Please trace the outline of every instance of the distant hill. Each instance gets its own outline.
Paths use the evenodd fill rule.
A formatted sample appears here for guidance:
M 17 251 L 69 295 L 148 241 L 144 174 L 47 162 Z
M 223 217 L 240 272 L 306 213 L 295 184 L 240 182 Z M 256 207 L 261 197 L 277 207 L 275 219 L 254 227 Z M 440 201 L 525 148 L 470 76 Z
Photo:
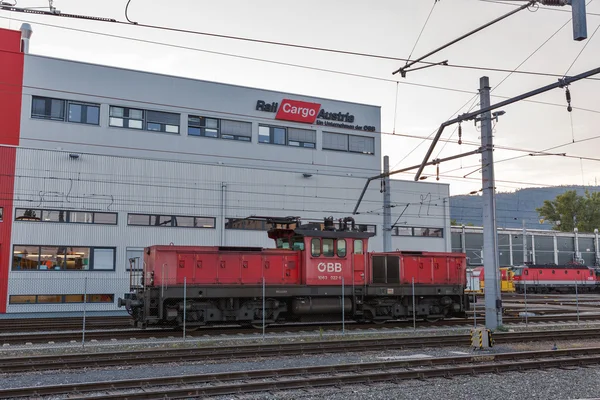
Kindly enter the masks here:
M 541 206 L 544 200 L 553 200 L 559 195 L 569 190 L 577 190 L 578 194 L 583 195 L 586 189 L 591 192 L 600 191 L 600 186 L 558 186 L 554 187 L 530 188 L 521 189 L 510 193 L 497 193 L 496 198 L 496 206 L 497 228 L 522 228 L 522 221 L 525 220 L 527 229 L 552 229 L 548 223 L 540 224 L 538 213 L 534 210 Z M 460 224 L 472 224 L 476 226 L 482 226 L 482 195 L 463 195 L 450 197 L 450 211 L 451 219 L 455 220 Z

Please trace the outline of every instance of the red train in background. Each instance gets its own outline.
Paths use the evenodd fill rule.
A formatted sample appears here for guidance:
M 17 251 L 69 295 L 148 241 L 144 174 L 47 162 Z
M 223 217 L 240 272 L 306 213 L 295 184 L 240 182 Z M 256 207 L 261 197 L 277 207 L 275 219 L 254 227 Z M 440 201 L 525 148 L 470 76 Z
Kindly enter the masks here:
M 267 219 L 272 226 L 267 235 L 275 241 L 276 248 L 193 246 L 152 246 L 145 249 L 141 270 L 132 269 L 131 292 L 118 300 L 119 307 L 125 307 L 139 328 L 155 325 L 182 326 L 184 313 L 187 327 L 221 323 L 262 326 L 263 310 L 266 324 L 294 321 L 340 320 L 343 310 L 347 319 L 380 323 L 390 320 L 413 318 L 413 278 L 416 318 L 432 320 L 465 315 L 470 303 L 464 292 L 466 285 L 466 257 L 461 253 L 408 252 L 400 251 L 384 253 L 368 252 L 368 240 L 374 233 L 358 231 L 351 217 L 336 222 L 331 218 L 325 218 L 324 223 L 301 224 L 300 218 Z
M 513 280 L 516 293 L 524 293 L 526 289 L 528 293 L 547 293 L 552 292 L 575 293 L 576 289 L 579 293 L 597 291 L 600 287 L 600 278 L 598 275 L 598 270 L 582 264 L 572 263 L 565 265 L 536 265 L 530 264 L 512 268 L 514 275 Z

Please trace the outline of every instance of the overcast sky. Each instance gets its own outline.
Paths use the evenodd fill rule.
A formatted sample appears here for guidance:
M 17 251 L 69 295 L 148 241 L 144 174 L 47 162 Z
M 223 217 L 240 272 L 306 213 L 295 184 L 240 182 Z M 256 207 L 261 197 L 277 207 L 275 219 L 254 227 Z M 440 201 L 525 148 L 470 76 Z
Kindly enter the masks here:
M 557 81 L 554 77 L 513 74 L 499 86 L 508 73 L 439 66 L 413 72 L 405 78 L 392 74 L 403 62 L 290 48 L 131 26 L 1 11 L 0 27 L 18 29 L 24 19 L 30 22 L 34 31 L 29 52 L 36 54 L 241 85 L 377 105 L 382 107 L 382 147 L 396 169 L 420 163 L 430 142 L 398 135 L 429 136 L 444 121 L 478 106 L 477 90 L 480 76 L 489 76 L 493 91 L 492 103 L 529 91 Z M 209 1 L 177 0 L 132 0 L 129 9 L 129 19 L 143 23 L 206 32 L 395 57 L 408 57 L 430 12 L 431 16 L 412 55 L 416 58 L 472 29 L 509 11 L 521 2 L 502 4 L 479 0 L 440 0 L 434 5 L 434 0 L 321 1 L 317 0 L 266 2 L 234 0 Z M 433 62 L 447 60 L 452 64 L 507 69 L 512 70 L 531 56 L 519 69 L 564 75 L 583 47 L 588 44 L 567 74 L 574 75 L 600 66 L 600 37 L 591 37 L 600 23 L 600 0 L 592 0 L 588 7 L 588 41 L 573 42 L 570 7 L 523 11 L 427 59 Z M 600 134 L 600 74 L 597 80 L 580 81 L 571 85 L 573 112 L 567 113 L 564 90 L 557 89 L 531 99 L 537 102 L 553 103 L 520 102 L 502 108 L 506 113 L 495 126 L 495 145 L 530 150 L 541 150 L 564 144 L 568 145 L 552 151 L 579 157 L 600 158 L 600 139 L 577 142 Z M 497 191 L 512 191 L 521 187 L 566 184 L 593 185 L 600 176 L 600 162 L 552 156 L 530 157 L 527 153 L 497 149 L 494 154 L 496 162 L 525 154 L 523 158 L 496 163 Z M 476 155 L 442 164 L 440 181 L 451 184 L 451 194 L 464 194 L 481 188 L 481 174 L 476 171 L 480 158 Z M 55 0 L 53 5 L 64 13 L 100 16 L 124 21 L 126 0 Z M 205 51 L 226 53 L 368 76 L 373 79 L 219 55 Z M 455 132 L 452 143 L 438 145 L 433 156 L 445 157 L 472 150 L 473 146 L 457 144 Z M 204 52 L 68 30 L 60 27 L 69 27 L 193 48 Z M 471 122 L 463 124 L 463 141 L 480 142 L 478 129 Z M 43 7 L 49 4 L 43 0 L 18 0 L 19 7 Z M 448 139 L 455 129 L 451 126 L 443 135 Z M 435 167 L 427 167 L 425 175 L 435 174 Z M 411 180 L 415 173 L 397 176 Z M 532 56 L 533 51 L 549 40 Z

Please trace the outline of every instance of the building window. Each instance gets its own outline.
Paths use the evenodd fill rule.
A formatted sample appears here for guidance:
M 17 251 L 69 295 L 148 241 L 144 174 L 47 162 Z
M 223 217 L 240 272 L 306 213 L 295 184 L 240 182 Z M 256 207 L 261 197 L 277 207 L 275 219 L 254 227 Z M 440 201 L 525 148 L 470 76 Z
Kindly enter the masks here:
M 69 294 L 65 295 L 61 294 L 47 294 L 45 295 L 10 295 L 9 300 L 9 304 L 38 304 L 83 303 L 85 297 L 86 303 L 114 303 L 114 294 Z
M 358 231 L 363 232 L 368 232 L 375 233 L 377 232 L 376 227 L 376 225 L 360 224 L 355 225 L 357 226 Z
M 416 227 L 395 227 L 392 231 L 392 236 L 403 236 L 426 237 L 437 237 L 439 238 L 443 237 L 443 228 Z
M 66 223 L 96 224 L 101 225 L 117 225 L 118 213 L 84 211 L 62 210 L 30 209 L 23 209 L 17 208 L 15 211 L 15 221 L 55 222 Z
M 70 271 L 81 270 L 96 270 L 113 271 L 115 268 L 115 255 L 116 249 L 111 247 L 83 247 L 61 246 L 45 246 L 15 245 L 13 248 L 13 259 L 12 270 L 66 270 Z
M 32 117 L 36 118 L 87 124 L 95 125 L 99 125 L 100 104 L 95 104 L 75 101 L 33 96 L 32 101 Z
M 267 126 L 259 125 L 259 143 L 266 143 L 271 144 L 286 145 L 287 136 L 286 133 L 286 128 L 281 127 Z
M 128 214 L 128 225 L 139 226 L 177 227 L 194 228 L 215 228 L 216 220 L 214 217 L 181 216 L 142 214 Z
M 366 154 L 374 154 L 374 138 L 369 137 L 328 132 L 323 132 L 323 149 L 330 150 L 343 151 Z
M 139 270 L 143 269 L 144 248 L 129 248 L 129 246 L 126 250 L 126 270 L 132 270 L 130 269 Z
M 293 128 L 287 128 L 288 138 L 288 145 L 293 146 L 311 148 L 316 148 L 316 131 L 312 130 L 301 129 Z
M 392 235 L 397 236 L 413 236 L 413 228 L 411 227 L 395 227 L 393 228 L 392 229 Z
M 180 123 L 180 114 L 122 107 L 110 106 L 109 123 L 110 127 L 115 127 L 162 132 L 178 134 Z
M 188 120 L 188 136 L 196 136 L 218 138 L 251 142 L 252 130 L 252 124 L 248 122 L 225 120 L 221 120 L 220 119 L 189 115 Z

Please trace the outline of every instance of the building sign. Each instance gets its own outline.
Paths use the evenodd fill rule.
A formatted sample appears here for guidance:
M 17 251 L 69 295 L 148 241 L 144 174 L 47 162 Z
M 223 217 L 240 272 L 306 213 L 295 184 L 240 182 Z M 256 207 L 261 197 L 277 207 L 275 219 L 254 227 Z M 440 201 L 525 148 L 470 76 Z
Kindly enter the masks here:
M 354 124 L 355 116 L 349 113 L 335 112 L 331 112 L 321 108 L 321 104 L 287 99 L 283 99 L 281 105 L 277 102 L 267 103 L 262 100 L 258 100 L 256 104 L 256 110 L 265 112 L 276 113 L 275 119 L 289 121 L 341 128 L 374 132 L 376 127 L 372 126 Z

